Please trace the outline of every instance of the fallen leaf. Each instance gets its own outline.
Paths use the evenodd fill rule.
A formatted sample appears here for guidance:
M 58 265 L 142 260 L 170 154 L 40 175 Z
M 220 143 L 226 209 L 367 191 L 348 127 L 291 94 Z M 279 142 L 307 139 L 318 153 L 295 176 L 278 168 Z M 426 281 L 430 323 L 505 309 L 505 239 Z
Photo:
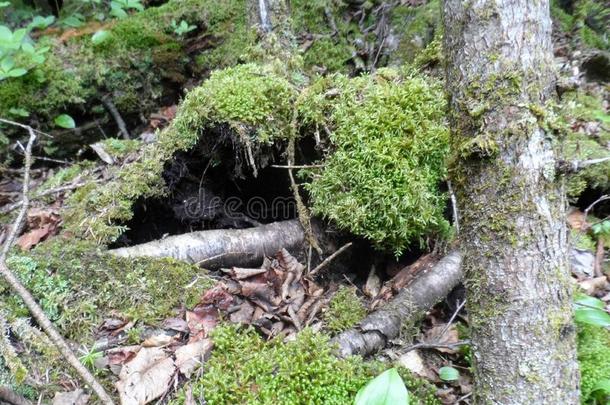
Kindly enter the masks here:
M 80 389 L 75 390 L 70 392 L 57 392 L 54 397 L 52 401 L 52 405 L 86 405 L 91 395 L 85 394 L 84 390 Z
M 189 332 L 188 324 L 187 323 L 184 319 L 178 318 L 168 318 L 163 322 L 162 327 L 165 329 L 170 329 L 176 331 L 185 333 Z
M 587 295 L 594 295 L 597 291 L 605 288 L 607 283 L 607 279 L 605 275 L 598 277 L 587 279 L 583 281 L 579 282 L 580 287 L 585 291 Z
M 144 405 L 159 397 L 168 390 L 173 376 L 176 369 L 174 362 L 161 348 L 154 347 L 152 348 L 142 348 L 132 360 L 124 364 L 119 376 L 119 380 L 116 384 L 122 405 Z
M 211 351 L 213 347 L 213 342 L 209 339 L 204 339 L 179 347 L 175 352 L 175 358 L 176 356 L 175 365 L 185 377 L 189 378 L 198 366 L 204 361 Z
M 375 270 L 375 266 L 371 266 L 371 269 L 367 278 L 367 280 L 363 289 L 364 294 L 371 298 L 375 298 L 379 294 L 381 287 L 381 281 Z
M 420 376 L 425 377 L 426 375 L 426 368 L 418 350 L 412 350 L 400 356 L 397 363 L 406 368 L 412 372 Z
M 429 329 L 426 333 L 426 341 L 432 343 L 445 344 L 447 345 L 459 342 L 459 333 L 454 323 L 447 330 L 443 334 L 443 330 L 445 329 L 446 325 L 441 325 L 435 326 Z M 444 353 L 452 354 L 457 353 L 457 349 L 452 349 L 439 347 L 434 349 Z

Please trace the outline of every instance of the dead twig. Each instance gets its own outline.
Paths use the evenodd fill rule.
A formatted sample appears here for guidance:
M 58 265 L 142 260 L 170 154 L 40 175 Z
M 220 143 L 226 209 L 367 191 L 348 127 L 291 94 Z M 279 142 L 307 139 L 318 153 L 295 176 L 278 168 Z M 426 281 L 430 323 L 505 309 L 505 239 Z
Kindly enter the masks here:
M 75 183 L 71 184 L 46 190 L 30 198 L 33 199 L 38 199 L 50 195 L 72 190 L 78 188 L 87 184 L 88 183 Z M 23 199 L 14 203 L 5 206 L 0 209 L 0 214 L 5 214 L 14 210 L 23 205 Z M 97 180 L 92 182 L 98 182 Z
M 109 96 L 105 96 L 100 99 L 108 111 L 115 121 L 124 139 L 131 139 L 129 132 L 125 123 L 120 113 L 114 104 L 111 100 Z
M 339 249 L 325 259 L 308 274 L 312 276 L 316 275 L 319 271 L 325 267 L 335 258 L 350 247 L 352 246 L 352 242 L 348 242 L 348 243 L 344 245 Z
M 271 165 L 270 167 L 274 168 L 289 169 L 301 169 L 318 168 L 322 168 L 326 166 L 323 164 L 313 164 L 311 165 Z
M 456 233 L 458 236 L 460 232 L 459 221 L 459 215 L 457 205 L 457 200 L 454 192 L 452 186 L 451 181 L 447 181 L 447 185 L 452 205 L 452 211 L 455 229 L 456 229 Z
M 0 273 L 11 288 L 23 301 L 37 322 L 49 337 L 66 360 L 75 370 L 83 380 L 87 384 L 93 389 L 103 403 L 107 405 L 113 405 L 114 403 L 110 397 L 87 368 L 82 365 L 58 331 L 45 314 L 42 309 L 28 290 L 23 286 L 21 282 L 8 267 L 6 264 L 6 258 L 10 249 L 23 226 L 29 205 L 29 190 L 30 170 L 32 162 L 32 148 L 37 136 L 31 127 L 19 123 L 19 126 L 28 130 L 29 134 L 29 139 L 25 151 L 24 174 L 22 194 L 23 194 L 21 208 L 13 224 L 11 231 L 5 241 L 0 256 Z
M 462 346 L 471 344 L 469 340 L 465 340 L 447 344 L 441 343 L 419 343 L 411 346 L 400 352 L 403 354 L 411 351 L 417 349 L 435 349 L 439 348 L 450 349 L 452 350 Z

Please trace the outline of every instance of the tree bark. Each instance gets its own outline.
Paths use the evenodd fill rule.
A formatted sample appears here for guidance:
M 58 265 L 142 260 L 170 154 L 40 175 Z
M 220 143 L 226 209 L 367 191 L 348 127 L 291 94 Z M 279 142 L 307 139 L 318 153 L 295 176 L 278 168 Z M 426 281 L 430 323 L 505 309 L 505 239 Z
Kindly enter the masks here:
M 443 7 L 447 89 L 449 94 L 453 152 L 449 173 L 456 190 L 460 214 L 461 241 L 475 374 L 474 401 L 481 404 L 579 404 L 578 375 L 575 347 L 575 330 L 572 318 L 571 297 L 564 196 L 555 168 L 556 163 L 551 147 L 551 134 L 545 130 L 545 111 L 547 102 L 553 99 L 554 73 L 548 0 L 480 0 L 469 2 L 458 0 L 444 0 Z

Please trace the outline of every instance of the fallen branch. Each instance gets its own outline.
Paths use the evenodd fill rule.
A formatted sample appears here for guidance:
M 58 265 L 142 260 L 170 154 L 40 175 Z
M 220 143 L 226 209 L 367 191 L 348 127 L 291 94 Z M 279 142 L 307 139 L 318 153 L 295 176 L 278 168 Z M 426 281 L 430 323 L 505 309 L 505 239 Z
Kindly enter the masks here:
M 93 389 L 103 403 L 107 405 L 113 405 L 113 401 L 103 388 L 97 381 L 87 368 L 82 365 L 58 331 L 45 314 L 42 309 L 28 290 L 24 287 L 20 281 L 6 265 L 6 259 L 8 254 L 24 224 L 24 220 L 26 216 L 29 205 L 29 188 L 30 172 L 32 161 L 32 147 L 36 138 L 35 132 L 31 127 L 20 124 L 18 126 L 26 128 L 29 133 L 29 139 L 24 152 L 25 161 L 24 166 L 24 173 L 21 208 L 14 222 L 10 233 L 4 243 L 3 248 L 0 254 L 0 273 L 12 290 L 22 299 L 34 318 L 56 346 L 59 351 L 69 364 L 73 367 L 83 380 L 87 384 Z
M 115 121 L 124 139 L 132 139 L 127 128 L 126 124 L 117 108 L 112 101 L 109 96 L 104 96 L 101 100 L 104 105 L 108 111 Z
M 581 161 L 577 160 L 571 161 L 560 161 L 558 164 L 558 168 L 560 172 L 565 173 L 573 173 L 577 172 L 582 169 L 592 165 L 603 163 L 610 161 L 610 157 L 603 157 L 605 158 L 600 158 Z
M 305 240 L 305 234 L 298 220 L 290 220 L 244 229 L 208 230 L 173 236 L 163 239 L 129 247 L 110 250 L 109 253 L 124 257 L 170 257 L 209 268 L 232 267 L 244 267 L 260 265 L 265 256 L 272 255 L 283 248 L 292 251 L 301 248 Z
M 28 400 L 22 396 L 6 387 L 0 387 L 0 402 L 5 402 L 12 405 L 32 405 L 32 403 Z
M 328 265 L 332 260 L 350 247 L 352 246 L 352 242 L 349 242 L 336 251 L 325 259 L 309 273 L 310 277 L 315 275 L 322 269 Z
M 461 259 L 460 251 L 453 251 L 442 259 L 427 272 L 419 276 L 410 284 L 403 288 L 401 292 L 390 302 L 378 310 L 370 314 L 360 323 L 358 327 L 344 332 L 334 338 L 333 342 L 338 345 L 339 353 L 342 357 L 356 354 L 368 355 L 384 347 L 388 341 L 398 336 L 404 320 L 416 318 L 422 315 L 434 305 L 443 299 L 462 280 Z
M 30 199 L 37 199 L 46 196 L 73 190 L 82 186 L 86 185 L 88 183 L 76 183 L 49 189 L 35 195 Z M 18 208 L 23 205 L 23 199 L 14 203 L 5 206 L 0 209 L 0 214 L 5 214 L 14 210 Z

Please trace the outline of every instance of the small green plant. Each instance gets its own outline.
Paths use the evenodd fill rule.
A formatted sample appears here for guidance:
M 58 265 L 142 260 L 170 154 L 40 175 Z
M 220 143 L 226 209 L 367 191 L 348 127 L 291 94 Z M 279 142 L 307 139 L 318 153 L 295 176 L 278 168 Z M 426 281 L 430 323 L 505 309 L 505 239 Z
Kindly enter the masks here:
M 363 319 L 366 314 L 366 309 L 361 300 L 356 293 L 355 288 L 341 286 L 333 296 L 326 311 L 323 315 L 327 330 L 333 333 L 338 333 L 350 328 Z
M 31 69 L 45 61 L 45 54 L 49 49 L 49 47 L 35 47 L 33 41 L 28 37 L 29 28 L 22 28 L 12 31 L 8 26 L 0 25 L 0 81 L 10 78 L 23 76 Z
M 459 379 L 459 371 L 453 367 L 445 366 L 446 367 L 441 367 L 439 370 L 439 377 L 441 380 L 449 382 L 450 381 L 455 381 Z
M 394 367 L 385 371 L 371 381 L 358 391 L 355 401 L 355 405 L 409 405 L 409 399 L 408 391 L 402 379 Z
M 173 31 L 176 35 L 182 36 L 189 32 L 190 32 L 198 28 L 194 25 L 189 25 L 185 20 L 181 20 L 180 23 L 176 23 L 176 20 L 172 20 L 171 25 L 171 27 Z
M 95 369 L 95 362 L 103 356 L 103 351 L 98 351 L 93 348 L 89 349 L 86 347 L 82 347 L 84 348 L 78 350 L 83 354 L 79 358 L 80 362 L 86 367 L 90 369 Z
M 575 305 L 575 321 L 580 324 L 584 324 L 602 327 L 610 327 L 610 316 L 604 309 L 605 305 L 604 302 L 596 298 L 584 295 L 581 295 L 576 298 Z
M 141 0 L 113 0 L 110 4 L 111 9 L 110 14 L 112 16 L 121 19 L 126 18 L 128 15 L 127 11 L 132 10 L 143 11 L 144 7 Z

